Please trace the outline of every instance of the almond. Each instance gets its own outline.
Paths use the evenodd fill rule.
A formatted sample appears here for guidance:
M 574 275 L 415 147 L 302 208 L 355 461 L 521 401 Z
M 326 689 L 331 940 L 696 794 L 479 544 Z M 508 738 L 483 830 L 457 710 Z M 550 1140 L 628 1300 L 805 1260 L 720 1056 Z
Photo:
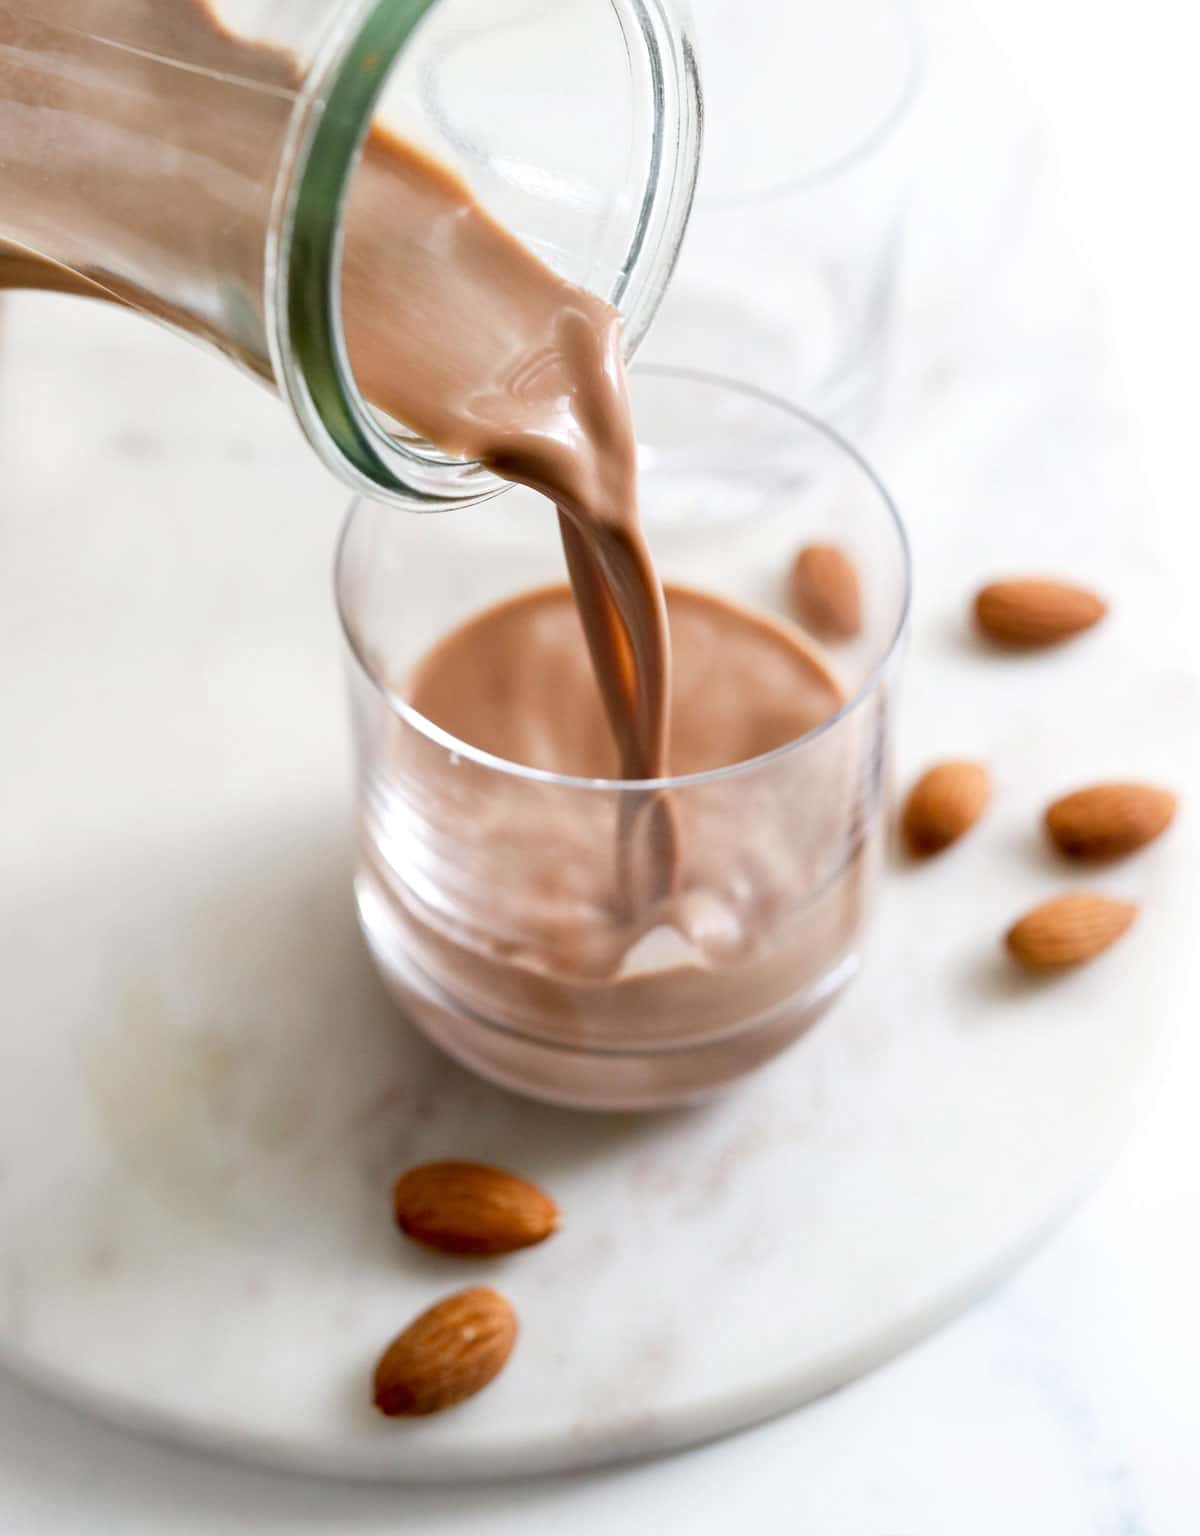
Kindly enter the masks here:
M 1045 813 L 1045 824 L 1050 837 L 1064 854 L 1082 860 L 1102 860 L 1120 857 L 1136 851 L 1157 838 L 1171 823 L 1179 801 L 1171 791 L 1147 784 L 1129 782 L 1102 783 L 1073 792 L 1054 802 Z
M 862 616 L 860 586 L 857 570 L 847 554 L 837 546 L 826 544 L 811 544 L 800 550 L 793 564 L 791 575 L 791 595 L 794 608 L 801 621 L 820 638 L 831 640 L 854 639 L 862 630 Z
M 1006 939 L 1008 950 L 1023 967 L 1035 971 L 1056 970 L 1076 965 L 1093 958 L 1108 948 L 1132 926 L 1139 912 L 1135 905 L 1095 893 L 1079 892 L 1058 897 L 1032 909 L 1009 930 Z
M 975 824 L 984 810 L 991 793 L 990 777 L 984 765 L 972 761 L 950 760 L 932 767 L 918 779 L 910 793 L 902 814 L 902 830 L 909 849 L 916 856 L 927 856 L 941 851 L 956 841 Z
M 1095 625 L 1107 612 L 1106 602 L 1090 590 L 1053 580 L 1041 579 L 1021 579 L 996 582 L 984 587 L 976 596 L 974 610 L 978 627 L 993 640 L 1010 647 L 1033 648 L 1055 644 Z
M 388 1417 L 428 1415 L 457 1404 L 486 1387 L 503 1368 L 512 1351 L 518 1331 L 517 1317 L 507 1299 L 490 1287 L 475 1287 L 446 1297 L 417 1317 L 390 1345 L 379 1360 L 374 1373 L 374 1405 Z
M 553 1200 L 535 1185 L 499 1168 L 463 1161 L 440 1161 L 412 1168 L 395 1181 L 392 1194 L 395 1219 L 401 1230 L 415 1241 L 449 1254 L 500 1255 L 542 1242 L 559 1227 L 559 1212 Z

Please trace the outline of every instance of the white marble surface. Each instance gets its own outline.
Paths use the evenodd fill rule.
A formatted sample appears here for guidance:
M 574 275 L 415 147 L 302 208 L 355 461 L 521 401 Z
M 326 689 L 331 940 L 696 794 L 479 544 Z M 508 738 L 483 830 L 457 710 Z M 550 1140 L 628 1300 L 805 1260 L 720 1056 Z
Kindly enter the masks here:
M 0 1080 L 0 1356 L 33 1377 L 134 1423 L 291 1466 L 410 1480 L 556 1470 L 684 1445 L 758 1420 L 846 1382 L 934 1327 L 1026 1248 L 1096 1172 L 1140 1104 L 1146 1063 L 1177 1017 L 1165 959 L 1185 947 L 1200 861 L 1193 821 L 1105 883 L 1144 902 L 1147 916 L 1116 957 L 1058 985 L 1028 985 L 998 952 L 998 936 L 1019 910 L 1075 879 L 1042 848 L 1035 816 L 1051 792 L 1103 771 L 1200 778 L 1198 679 L 1166 654 L 1159 563 L 1136 558 L 1090 349 L 1029 400 L 1016 399 L 987 342 L 958 340 L 958 388 L 926 360 L 907 386 L 908 447 L 893 456 L 907 484 L 921 580 L 901 722 L 904 777 L 931 754 L 976 753 L 992 764 L 998 796 L 984 826 L 951 860 L 892 868 L 861 974 L 822 1027 L 770 1069 L 703 1111 L 657 1117 L 572 1115 L 523 1103 L 458 1072 L 402 1023 L 373 976 L 351 919 L 344 708 L 329 606 L 330 492 L 293 459 L 288 424 L 269 397 L 116 311 L 42 298 L 11 310 L 7 359 L 23 391 L 0 432 L 13 504 L 0 571 L 7 719 L 0 912 L 7 1050 L 20 1069 Z M 403 1166 L 450 1153 L 518 1167 L 551 1186 L 568 1217 L 553 1245 L 490 1269 L 525 1319 L 519 1356 L 484 1399 L 400 1433 L 369 1410 L 370 1361 L 403 1321 L 464 1280 L 462 1265 L 406 1251 L 386 1218 L 388 1180 Z M 1104 629 L 1055 655 L 999 659 L 975 642 L 964 615 L 972 581 L 1019 558 L 1074 567 L 1120 600 Z M 1086 497 L 1041 467 L 1012 493 L 977 487 L 975 455 L 1006 447 L 1053 418 Z M 56 399 L 75 427 L 57 455 L 85 489 L 48 505 L 37 428 Z M 932 476 L 928 444 L 963 407 L 1005 421 L 1005 445 L 961 422 Z M 997 509 L 945 537 L 930 515 L 951 493 Z M 266 472 L 260 500 L 232 450 L 245 432 Z M 130 382 L 119 399 L 95 395 L 104 365 Z M 1054 289 L 1056 335 L 1074 345 L 1063 294 Z
M 82 1420 L 6 1381 L 0 1389 L 0 1518 L 13 1531 L 420 1530 L 520 1531 L 612 1529 L 618 1522 L 652 1530 L 716 1531 L 734 1515 L 765 1530 L 1007 1532 L 1191 1532 L 1198 1501 L 1188 1388 L 1200 1363 L 1193 1309 L 1197 1278 L 1197 1149 L 1191 1110 L 1197 1043 L 1184 1031 L 1156 1103 L 1116 1175 L 1073 1226 L 1001 1293 L 921 1349 L 844 1394 L 753 1434 L 661 1464 L 557 1483 L 467 1492 L 377 1492 L 274 1478 L 151 1447 Z M 959 384 L 938 401 L 921 389 L 929 413 L 890 454 L 891 475 L 912 509 L 921 554 L 953 543 L 954 520 L 963 503 L 1015 521 L 1047 473 L 1060 474 L 1063 498 L 1112 491 L 1109 461 L 1092 435 L 1085 457 L 1100 486 L 1080 475 L 1081 456 L 1062 447 L 1079 430 L 1076 375 L 1051 368 L 1050 352 L 995 348 L 988 394 Z M 941 283 L 927 286 L 919 308 L 940 336 L 953 313 L 957 357 L 989 351 L 987 320 L 995 289 L 968 310 L 954 309 L 958 295 Z M 1142 612 L 1160 622 L 1185 671 L 1196 654 L 1184 598 L 1187 569 L 1181 562 L 1159 580 Z M 41 457 L 39 504 L 20 513 L 53 517 L 56 498 L 78 492 L 78 468 L 27 423 L 25 452 Z M 1122 556 L 1132 567 L 1162 543 L 1162 525 L 1139 497 Z M 279 478 L 256 440 L 230 438 L 223 451 L 242 455 L 267 496 Z M 158 486 L 168 484 L 162 443 L 131 430 L 116 446 L 163 467 Z M 979 427 L 993 421 L 1000 398 L 1012 410 L 1004 436 L 981 463 Z M 1092 372 L 1089 354 L 1063 339 L 1053 356 Z M 1056 378 L 1054 431 L 1047 435 L 1044 389 Z M 1134 349 L 1134 382 L 1149 385 L 1145 352 Z M 205 452 L 182 428 L 170 452 Z M 1110 428 L 1114 440 L 1126 435 L 1118 417 Z M 1124 697 L 1114 665 L 1114 696 Z
M 1165 664 L 1158 563 L 1134 565 L 1103 414 L 1083 377 L 1065 431 L 1107 471 L 1085 500 L 1035 476 L 1006 516 L 962 528 L 949 550 L 927 516 L 958 474 L 968 496 L 973 465 L 944 454 L 935 485 L 909 474 L 922 588 L 914 619 L 901 755 L 906 777 L 929 754 L 976 753 L 993 765 L 997 804 L 970 843 L 935 865 L 891 868 L 861 974 L 812 1037 L 717 1104 L 671 1116 L 585 1116 L 529 1105 L 467 1077 L 404 1025 L 373 976 L 351 918 L 343 707 L 327 594 L 332 524 L 296 475 L 272 465 L 271 498 L 237 505 L 246 470 L 227 459 L 232 421 L 286 458 L 288 426 L 267 397 L 116 312 L 44 300 L 13 309 L 8 351 L 32 423 L 87 342 L 75 388 L 94 388 L 102 353 L 125 376 L 139 365 L 151 445 L 181 443 L 148 460 L 110 451 L 133 392 L 111 414 L 80 398 L 68 447 L 87 492 L 40 509 L 41 463 L 15 418 L 2 433 L 12 498 L 29 513 L 6 524 L 1 572 L 7 716 L 0 921 L 6 1047 L 17 1069 L 0 1080 L 0 1356 L 36 1379 L 131 1422 L 290 1466 L 406 1480 L 557 1470 L 677 1447 L 756 1421 L 850 1380 L 934 1327 L 1026 1249 L 1096 1172 L 1142 1101 L 1146 1063 L 1178 1015 L 1162 978 L 1189 935 L 1200 853 L 1193 820 L 1104 883 L 1145 903 L 1145 919 L 1113 958 L 1059 984 L 1029 984 L 998 951 L 1001 931 L 1026 906 L 1079 879 L 1045 852 L 1035 818 L 1049 794 L 1102 771 L 1200 778 L 1200 687 L 1189 669 Z M 418 1426 L 383 1423 L 368 1406 L 369 1364 L 404 1321 L 465 1279 L 462 1264 L 406 1249 L 387 1220 L 387 1184 L 401 1167 L 451 1154 L 517 1167 L 553 1188 L 566 1228 L 547 1248 L 488 1268 L 524 1319 L 519 1354 L 484 1398 Z M 975 642 L 964 617 L 971 581 L 1016 551 L 1059 568 L 1086 542 L 1086 575 L 1121 598 L 1104 629 L 1056 655 L 999 659 Z M 941 375 L 923 391 L 922 442 L 947 411 Z M 971 388 L 1004 387 L 964 352 Z M 179 476 L 189 433 L 209 452 Z M 1008 431 L 1030 426 L 1006 403 Z

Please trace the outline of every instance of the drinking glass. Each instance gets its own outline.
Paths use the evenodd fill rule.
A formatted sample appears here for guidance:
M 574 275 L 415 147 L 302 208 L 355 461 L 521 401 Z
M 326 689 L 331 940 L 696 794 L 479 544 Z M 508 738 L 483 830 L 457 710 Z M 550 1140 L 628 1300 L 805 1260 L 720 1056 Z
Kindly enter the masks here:
M 856 972 L 880 871 L 891 696 L 908 609 L 909 565 L 905 536 L 889 496 L 867 463 L 834 431 L 776 396 L 695 371 L 641 367 L 631 378 L 647 536 L 667 585 L 700 590 L 791 625 L 788 571 L 799 547 L 836 542 L 857 566 L 864 622 L 855 639 L 825 648 L 811 635 L 804 641 L 837 684 L 831 715 L 807 734 L 757 759 L 648 784 L 554 774 L 490 755 L 425 719 L 405 697 L 414 664 L 444 635 L 487 606 L 565 577 L 553 507 L 527 490 L 436 518 L 406 518 L 364 499 L 350 508 L 335 570 L 357 757 L 357 909 L 375 965 L 409 1018 L 452 1056 L 489 1079 L 541 1099 L 594 1108 L 649 1108 L 706 1097 L 790 1046 L 814 1024 Z M 680 900 L 688 904 L 688 937 L 668 928 L 645 935 L 611 972 L 588 965 L 610 937 L 604 909 L 585 903 L 599 871 L 615 867 L 618 823 L 651 791 L 673 805 L 681 847 Z
M 705 97 L 705 143 L 693 214 L 671 287 L 642 356 L 647 361 L 715 367 L 736 377 L 752 376 L 858 438 L 876 421 L 883 399 L 913 155 L 911 121 L 922 73 L 920 32 L 905 0 L 754 0 L 692 0 Z

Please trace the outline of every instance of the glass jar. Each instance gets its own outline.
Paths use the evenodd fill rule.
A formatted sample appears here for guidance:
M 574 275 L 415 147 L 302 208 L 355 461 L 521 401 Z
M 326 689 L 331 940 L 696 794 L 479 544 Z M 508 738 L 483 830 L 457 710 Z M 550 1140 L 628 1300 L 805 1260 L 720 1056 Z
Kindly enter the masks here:
M 0 0 L 0 286 L 61 290 L 124 303 L 213 346 L 280 390 L 320 458 L 346 482 L 379 498 L 431 510 L 495 494 L 503 484 L 477 464 L 463 463 L 377 416 L 360 392 L 347 356 L 340 293 L 343 217 L 365 136 L 373 121 L 392 128 L 462 174 L 484 207 L 561 275 L 606 297 L 624 313 L 626 350 L 635 350 L 665 289 L 686 224 L 699 158 L 699 95 L 690 43 L 671 0 L 217 0 L 91 0 L 82 25 L 78 0 Z
M 913 127 L 923 79 L 923 38 L 910 0 L 756 0 L 752 26 L 740 0 L 693 0 L 693 17 L 705 71 L 705 112 L 721 129 L 708 140 L 688 234 L 667 301 L 657 319 L 647 356 L 656 363 L 719 369 L 795 400 L 859 441 L 883 415 L 909 199 L 918 157 Z

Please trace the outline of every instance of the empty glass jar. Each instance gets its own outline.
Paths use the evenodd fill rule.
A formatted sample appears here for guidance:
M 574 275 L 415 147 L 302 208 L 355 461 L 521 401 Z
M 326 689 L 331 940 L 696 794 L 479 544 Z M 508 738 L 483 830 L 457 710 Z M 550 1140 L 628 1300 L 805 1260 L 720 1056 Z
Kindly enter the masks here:
M 736 0 L 692 0 L 703 72 L 708 130 L 695 208 L 672 287 L 650 337 L 647 360 L 719 369 L 792 398 L 857 438 L 872 425 L 882 404 L 912 163 L 911 113 L 921 78 L 921 37 L 907 0 L 756 0 L 752 8 Z

